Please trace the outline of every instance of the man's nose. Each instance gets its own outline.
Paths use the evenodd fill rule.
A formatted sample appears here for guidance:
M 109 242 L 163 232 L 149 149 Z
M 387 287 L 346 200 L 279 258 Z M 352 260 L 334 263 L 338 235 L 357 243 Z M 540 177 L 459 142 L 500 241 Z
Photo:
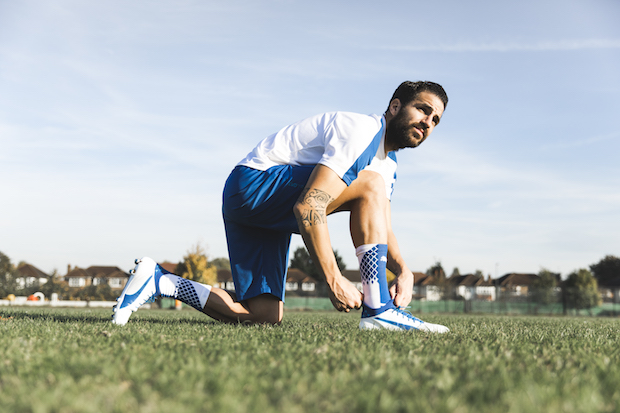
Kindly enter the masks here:
M 428 116 L 426 116 L 422 121 L 427 128 L 431 128 L 431 127 L 433 124 L 432 116 L 430 115 Z

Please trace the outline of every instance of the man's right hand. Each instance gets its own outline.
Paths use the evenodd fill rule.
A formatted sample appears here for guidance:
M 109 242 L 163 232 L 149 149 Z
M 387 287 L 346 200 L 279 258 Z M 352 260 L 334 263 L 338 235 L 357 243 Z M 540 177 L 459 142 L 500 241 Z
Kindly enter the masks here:
M 339 311 L 349 312 L 352 309 L 359 309 L 362 305 L 363 296 L 356 287 L 341 275 L 341 281 L 330 287 L 329 296 L 333 306 Z

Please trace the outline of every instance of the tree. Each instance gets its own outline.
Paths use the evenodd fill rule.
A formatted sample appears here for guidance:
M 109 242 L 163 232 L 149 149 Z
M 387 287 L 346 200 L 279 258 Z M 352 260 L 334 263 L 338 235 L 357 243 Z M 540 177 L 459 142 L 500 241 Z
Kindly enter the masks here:
M 187 255 L 183 257 L 183 262 L 179 263 L 177 267 L 177 271 L 181 277 L 204 284 L 213 285 L 217 282 L 217 268 L 211 263 L 209 261 L 204 249 L 202 248 L 200 244 L 196 244 L 193 248 L 187 251 Z
M 60 279 L 57 274 L 57 270 L 55 268 L 48 277 L 48 281 L 40 286 L 39 290 L 44 294 L 46 298 L 51 299 L 52 293 L 57 293 L 59 298 L 62 299 L 70 295 L 70 290 L 67 282 Z
M 4 298 L 9 294 L 13 294 L 17 291 L 17 286 L 15 268 L 11 262 L 10 258 L 1 252 L 0 253 L 0 298 Z
M 230 270 L 231 268 L 229 259 L 224 257 L 221 257 L 211 260 L 211 264 L 215 266 L 217 270 L 223 269 Z
M 118 297 L 118 293 L 113 291 L 107 282 L 105 282 L 95 285 L 91 285 L 81 288 L 77 291 L 72 293 L 72 297 L 80 300 L 87 301 L 113 301 Z
M 598 282 L 599 285 L 609 285 L 613 281 L 617 280 L 620 281 L 620 258 L 616 257 L 612 255 L 606 255 L 602 260 L 597 263 L 590 266 L 591 271 Z
M 459 267 L 455 267 L 453 270 L 451 275 L 450 278 L 455 277 L 456 277 L 460 276 L 460 272 L 458 268 Z
M 585 269 L 580 269 L 570 274 L 564 284 L 562 290 L 565 308 L 582 309 L 590 309 L 600 304 L 601 300 L 598 290 L 597 281 L 589 270 Z
M 442 299 L 449 298 L 448 283 L 445 272 L 442 266 L 440 261 L 436 261 L 434 265 L 427 269 L 426 274 L 433 277 L 436 283 L 436 285 L 440 292 Z
M 445 272 L 442 266 L 440 261 L 437 261 L 434 265 L 427 269 L 426 274 L 434 277 L 436 281 L 441 282 L 439 281 L 444 281 L 446 278 Z
M 533 301 L 542 304 L 548 304 L 556 302 L 556 294 L 555 289 L 557 286 L 557 282 L 559 274 L 553 273 L 549 270 L 542 268 L 538 275 L 539 278 L 532 283 L 532 295 Z
M 290 267 L 298 269 L 319 281 L 324 281 L 323 275 L 319 272 L 306 248 L 300 245 L 294 252 L 293 257 L 290 262 Z M 336 261 L 339 269 L 343 272 L 346 268 L 346 265 L 341 257 L 336 250 L 333 250 Z

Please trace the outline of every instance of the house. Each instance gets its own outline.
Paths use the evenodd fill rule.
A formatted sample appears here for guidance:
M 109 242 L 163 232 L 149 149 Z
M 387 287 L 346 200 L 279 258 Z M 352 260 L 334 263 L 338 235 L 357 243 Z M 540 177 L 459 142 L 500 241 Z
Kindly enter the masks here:
M 414 299 L 429 301 L 439 301 L 442 297 L 442 289 L 438 281 L 435 276 L 419 272 L 413 272 L 414 277 L 413 296 Z
M 122 289 L 125 285 L 129 277 L 129 275 L 117 267 L 111 266 L 92 266 L 86 269 L 83 269 L 78 267 L 72 268 L 68 265 L 68 271 L 65 278 L 70 287 L 83 287 L 93 285 L 98 285 L 106 283 L 113 289 Z
M 361 279 L 360 271 L 358 269 L 356 270 L 346 270 L 342 271 L 342 275 L 348 280 L 361 292 L 363 292 L 363 289 Z
M 117 267 L 107 266 L 91 266 L 85 270 L 92 276 L 92 284 L 97 285 L 102 284 L 107 282 L 112 289 L 122 289 L 128 280 L 129 275 Z
M 474 300 L 495 301 L 496 295 L 496 289 L 490 277 L 485 281 L 484 276 L 473 274 L 451 276 L 448 280 L 448 284 L 456 297 L 460 297 L 466 300 Z
M 169 262 L 168 261 L 164 261 L 164 262 L 159 263 L 160 267 L 169 272 L 176 275 L 177 273 L 176 269 L 178 264 Z
M 436 284 L 434 277 L 420 272 L 413 272 L 414 278 L 413 295 L 413 299 L 433 301 L 437 301 L 441 299 L 440 289 Z M 357 268 L 356 270 L 343 270 L 342 275 L 348 279 L 361 293 L 363 291 L 360 272 Z
M 487 279 L 480 282 L 476 287 L 475 293 L 476 295 L 476 299 L 480 300 L 489 301 L 495 301 L 497 297 L 496 296 L 497 289 L 494 282 L 489 275 Z
M 286 283 L 285 285 L 286 293 L 292 293 L 292 295 L 311 296 L 326 296 L 326 291 L 319 281 L 300 270 L 295 268 L 288 268 Z
M 68 266 L 68 271 L 66 275 L 64 280 L 68 282 L 69 287 L 84 287 L 88 285 L 91 285 L 92 281 L 92 277 L 83 269 L 78 267 L 71 269 L 71 266 Z
M 437 301 L 441 299 L 441 290 L 434 277 L 420 272 L 413 272 L 414 278 L 413 295 L 413 299 L 433 301 Z M 343 270 L 342 275 L 347 279 L 362 293 L 363 289 L 361 280 L 360 271 L 356 269 L 357 270 Z
M 34 266 L 26 263 L 21 263 L 16 269 L 16 281 L 18 289 L 22 289 L 26 287 L 35 286 L 40 286 L 46 283 L 49 279 L 49 275 L 43 272 Z
M 501 295 L 513 298 L 527 298 L 528 293 L 535 281 L 539 279 L 538 274 L 522 273 L 509 273 L 495 280 L 495 284 L 498 288 Z
M 230 291 L 235 291 L 235 288 L 233 280 L 231 271 L 228 269 L 217 269 L 217 278 L 216 287 Z

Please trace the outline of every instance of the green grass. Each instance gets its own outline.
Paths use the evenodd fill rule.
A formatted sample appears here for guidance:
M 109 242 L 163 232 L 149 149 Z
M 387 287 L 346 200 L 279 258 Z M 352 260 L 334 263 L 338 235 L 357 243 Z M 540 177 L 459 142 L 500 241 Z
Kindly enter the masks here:
M 344 412 L 611 412 L 620 410 L 620 351 L 618 331 L 620 320 L 607 318 L 566 318 L 451 315 L 424 315 L 429 321 L 447 324 L 453 332 L 440 336 L 410 332 L 358 331 L 359 314 L 287 312 L 280 327 L 251 326 L 247 327 L 218 324 L 195 311 L 140 310 L 124 328 L 109 324 L 110 310 L 33 309 L 0 308 L 0 411 L 5 412 Z

